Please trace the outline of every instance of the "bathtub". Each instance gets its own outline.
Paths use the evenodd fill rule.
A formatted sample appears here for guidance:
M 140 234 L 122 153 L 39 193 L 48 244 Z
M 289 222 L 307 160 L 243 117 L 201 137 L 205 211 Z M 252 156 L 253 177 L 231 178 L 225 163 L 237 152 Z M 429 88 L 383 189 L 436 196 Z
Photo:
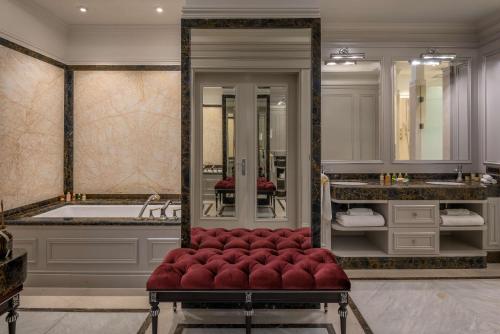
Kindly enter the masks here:
M 137 218 L 142 206 L 143 205 L 67 205 L 60 207 L 38 215 L 33 216 L 33 218 Z M 150 210 L 153 210 L 153 217 L 158 218 L 160 217 L 160 209 L 162 205 L 149 205 L 144 212 L 143 217 L 150 217 Z M 171 205 L 167 208 L 166 215 L 168 218 L 174 217 L 174 209 L 178 218 L 181 216 L 180 205 Z

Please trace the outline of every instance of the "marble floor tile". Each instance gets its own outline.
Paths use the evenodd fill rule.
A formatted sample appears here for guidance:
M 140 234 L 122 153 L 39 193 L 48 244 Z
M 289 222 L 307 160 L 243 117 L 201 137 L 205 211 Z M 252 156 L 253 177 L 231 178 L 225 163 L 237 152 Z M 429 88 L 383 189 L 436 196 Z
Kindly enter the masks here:
M 119 313 L 105 312 L 100 313 L 88 312 L 44 312 L 36 311 L 32 312 L 26 311 L 20 311 L 17 323 L 17 334 L 121 334 L 136 334 L 143 324 L 147 316 L 147 312 L 139 313 L 127 313 L 123 312 Z M 4 321 L 0 326 L 0 334 L 7 334 L 8 332 L 6 323 Z
M 476 279 L 472 280 L 415 280 L 353 281 L 351 296 L 374 333 L 397 334 L 458 334 L 465 333 L 490 334 L 500 333 L 500 280 L 491 279 L 485 280 Z

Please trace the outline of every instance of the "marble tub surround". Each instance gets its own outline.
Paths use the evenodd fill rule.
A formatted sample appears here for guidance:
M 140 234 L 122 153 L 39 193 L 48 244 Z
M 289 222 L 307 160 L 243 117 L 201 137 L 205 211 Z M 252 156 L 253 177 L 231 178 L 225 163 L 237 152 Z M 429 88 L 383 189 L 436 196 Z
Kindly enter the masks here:
M 73 107 L 74 127 L 73 177 L 74 191 L 78 193 L 106 194 L 135 193 L 180 193 L 180 150 L 181 142 L 180 119 L 180 73 L 176 71 L 86 71 L 74 71 L 74 103 Z
M 99 199 L 89 199 L 85 201 L 59 202 L 53 202 L 49 204 L 13 214 L 6 217 L 6 221 L 7 225 L 47 225 L 52 226 L 65 225 L 114 226 L 131 226 L 135 225 L 140 226 L 165 226 L 180 225 L 180 219 L 169 218 L 166 220 L 144 218 L 140 219 L 132 218 L 88 217 L 68 217 L 62 218 L 46 217 L 34 217 L 34 216 L 68 205 L 141 205 L 145 202 L 143 198 L 131 198 Z M 150 205 L 163 205 L 166 201 L 152 201 Z
M 63 187 L 64 96 L 64 70 L 59 67 L 4 46 L 0 46 L 0 171 L 0 195 L 4 201 L 7 210 L 55 197 L 62 193 Z

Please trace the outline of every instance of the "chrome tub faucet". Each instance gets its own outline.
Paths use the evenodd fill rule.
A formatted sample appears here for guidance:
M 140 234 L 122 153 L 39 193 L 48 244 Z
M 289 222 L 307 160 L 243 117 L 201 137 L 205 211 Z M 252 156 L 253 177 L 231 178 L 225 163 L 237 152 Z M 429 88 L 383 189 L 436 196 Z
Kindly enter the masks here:
M 160 196 L 159 195 L 155 193 L 155 194 L 150 195 L 142 207 L 138 216 L 138 218 L 142 218 L 144 212 L 150 203 L 152 201 L 156 201 L 160 200 Z
M 461 164 L 458 164 L 457 169 L 456 167 L 455 172 L 458 172 L 456 181 L 459 182 L 463 182 L 463 168 Z

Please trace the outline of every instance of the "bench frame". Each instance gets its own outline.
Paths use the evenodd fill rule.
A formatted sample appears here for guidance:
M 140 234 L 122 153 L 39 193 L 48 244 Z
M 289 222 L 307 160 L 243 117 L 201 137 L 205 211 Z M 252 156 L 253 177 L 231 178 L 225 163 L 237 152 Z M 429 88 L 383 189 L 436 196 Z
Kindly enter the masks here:
M 346 334 L 347 320 L 348 291 L 344 290 L 241 290 L 160 290 L 156 291 L 149 291 L 149 300 L 151 307 L 150 313 L 152 321 L 152 334 L 158 334 L 158 318 L 160 311 L 159 304 L 162 302 L 170 302 L 174 303 L 174 313 L 176 310 L 176 302 L 189 302 L 198 303 L 202 302 L 215 303 L 240 303 L 244 304 L 244 310 L 246 329 L 247 334 L 251 334 L 253 310 L 253 303 L 325 303 L 325 312 L 327 312 L 327 307 L 328 303 L 338 303 L 339 307 L 338 311 L 340 318 L 341 330 L 341 334 Z

